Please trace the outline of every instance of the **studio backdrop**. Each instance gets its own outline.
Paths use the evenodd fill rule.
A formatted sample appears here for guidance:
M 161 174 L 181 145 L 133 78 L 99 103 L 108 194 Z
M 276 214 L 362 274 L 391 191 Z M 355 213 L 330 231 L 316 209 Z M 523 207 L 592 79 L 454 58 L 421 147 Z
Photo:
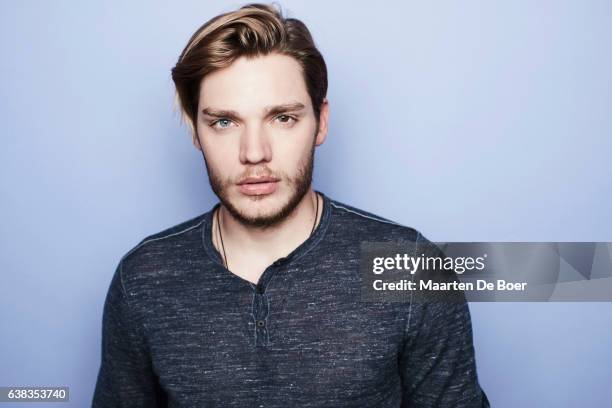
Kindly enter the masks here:
M 299 1 L 280 1 L 285 14 L 305 21 L 327 62 L 329 77 L 330 127 L 327 140 L 315 153 L 314 187 L 331 197 L 420 230 L 431 241 L 612 241 L 612 165 L 612 55 L 610 51 L 612 2 L 592 0 L 556 1 Z M 70 387 L 70 407 L 89 406 L 100 362 L 102 306 L 111 278 L 119 258 L 146 236 L 209 210 L 217 201 L 209 187 L 202 158 L 173 108 L 174 90 L 170 72 L 190 35 L 209 18 L 243 5 L 236 1 L 90 1 L 10 1 L 0 3 L 0 210 L 0 386 L 56 385 Z M 612 303 L 603 302 L 470 302 L 479 381 L 494 407 L 602 407 L 610 405 L 612 370 Z

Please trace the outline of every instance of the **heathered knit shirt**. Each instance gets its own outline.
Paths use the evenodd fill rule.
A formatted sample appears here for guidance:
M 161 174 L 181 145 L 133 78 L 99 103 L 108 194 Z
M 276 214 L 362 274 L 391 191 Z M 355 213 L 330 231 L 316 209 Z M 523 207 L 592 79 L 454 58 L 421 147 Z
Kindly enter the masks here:
M 199 216 L 145 238 L 122 257 L 111 281 L 104 307 L 102 329 L 102 356 L 93 401 L 94 408 L 135 407 L 251 407 L 255 408 L 294 407 L 489 407 L 489 401 L 478 383 L 468 303 L 397 303 L 360 301 L 359 251 L 362 240 L 383 242 L 395 240 L 427 241 L 419 232 L 334 200 L 319 192 L 324 200 L 321 219 L 312 235 L 285 257 L 280 258 L 266 269 L 256 285 L 235 275 L 224 267 L 221 256 L 212 243 L 211 229 L 213 212 L 219 205 Z

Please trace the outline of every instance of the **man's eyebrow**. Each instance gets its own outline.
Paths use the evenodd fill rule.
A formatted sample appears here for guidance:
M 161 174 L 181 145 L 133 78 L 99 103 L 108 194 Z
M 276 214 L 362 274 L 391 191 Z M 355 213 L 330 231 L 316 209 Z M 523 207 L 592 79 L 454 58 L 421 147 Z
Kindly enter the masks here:
M 239 114 L 237 112 L 230 110 L 217 110 L 210 108 L 204 108 L 202 111 L 203 114 L 207 116 L 220 118 L 224 118 L 235 119 L 239 118 Z
M 284 104 L 268 107 L 265 110 L 269 116 L 281 113 L 287 112 L 298 111 L 304 109 L 305 105 L 299 102 L 290 103 Z
M 289 112 L 298 111 L 304 109 L 305 105 L 299 102 L 293 102 L 295 103 L 290 103 L 266 107 L 264 110 L 266 116 L 270 116 L 282 113 Z M 202 113 L 207 116 L 219 118 L 226 118 L 234 120 L 240 118 L 238 112 L 231 110 L 215 109 L 209 107 L 202 109 Z

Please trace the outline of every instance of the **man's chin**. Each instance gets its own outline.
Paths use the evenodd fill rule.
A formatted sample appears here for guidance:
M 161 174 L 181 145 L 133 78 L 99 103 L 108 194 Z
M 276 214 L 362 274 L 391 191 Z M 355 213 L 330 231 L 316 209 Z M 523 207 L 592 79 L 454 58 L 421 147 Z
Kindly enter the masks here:
M 240 197 L 234 198 L 223 203 L 235 219 L 243 224 L 255 227 L 269 227 L 277 224 L 288 216 L 288 205 L 290 200 L 286 198 L 276 194 L 264 195 L 257 196 L 253 195 L 244 195 L 240 194 Z

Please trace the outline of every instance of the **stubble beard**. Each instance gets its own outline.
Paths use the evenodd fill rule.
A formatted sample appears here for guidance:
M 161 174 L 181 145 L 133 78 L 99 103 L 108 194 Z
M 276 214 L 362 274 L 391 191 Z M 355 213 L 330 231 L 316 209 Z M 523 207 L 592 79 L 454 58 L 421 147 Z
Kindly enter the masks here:
M 247 226 L 265 229 L 277 225 L 291 215 L 308 191 L 312 183 L 312 178 L 314 163 L 314 155 L 315 145 L 314 142 L 305 161 L 300 163 L 295 177 L 285 177 L 291 189 L 291 194 L 288 201 L 277 210 L 269 214 L 253 216 L 244 213 L 232 203 L 227 194 L 229 187 L 234 185 L 233 181 L 229 179 L 223 180 L 215 170 L 210 167 L 203 152 L 203 155 L 208 175 L 209 183 L 213 191 L 217 196 L 222 204 L 237 221 Z M 254 197 L 253 200 L 258 200 L 262 197 Z

